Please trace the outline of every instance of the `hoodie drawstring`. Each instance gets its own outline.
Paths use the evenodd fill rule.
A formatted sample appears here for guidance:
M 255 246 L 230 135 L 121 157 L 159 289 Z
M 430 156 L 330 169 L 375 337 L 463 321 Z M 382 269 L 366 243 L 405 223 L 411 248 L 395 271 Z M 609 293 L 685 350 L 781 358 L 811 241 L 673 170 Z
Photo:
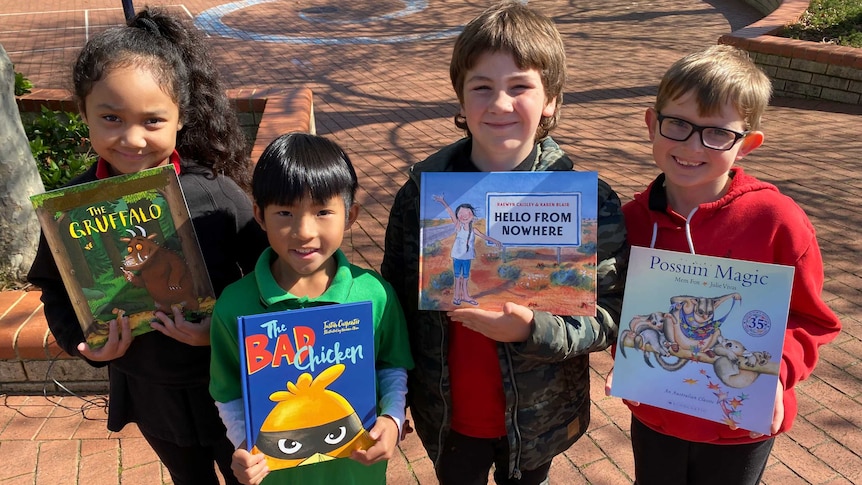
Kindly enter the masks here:
M 693 216 L 698 209 L 698 207 L 694 207 L 686 218 L 685 229 L 686 237 L 689 248 L 691 254 L 696 254 L 691 236 L 690 222 Z M 653 227 L 653 231 L 652 236 L 649 247 L 654 250 L 655 244 L 657 237 L 658 227 L 658 223 L 654 221 Z

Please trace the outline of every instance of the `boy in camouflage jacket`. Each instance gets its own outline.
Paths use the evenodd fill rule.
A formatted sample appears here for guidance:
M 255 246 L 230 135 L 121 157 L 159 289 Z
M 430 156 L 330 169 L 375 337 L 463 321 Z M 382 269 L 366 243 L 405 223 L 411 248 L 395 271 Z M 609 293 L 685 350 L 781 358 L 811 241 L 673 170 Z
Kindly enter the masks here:
M 471 171 L 572 171 L 574 163 L 547 134 L 556 126 L 565 78 L 565 55 L 560 35 L 550 20 L 519 3 L 505 3 L 492 7 L 468 24 L 456 42 L 449 71 L 461 108 L 455 125 L 467 131 L 467 136 L 410 168 L 409 179 L 399 191 L 389 215 L 381 273 L 394 287 L 405 312 L 415 366 L 408 379 L 408 400 L 416 428 L 443 485 L 486 483 L 491 464 L 495 465 L 495 482 L 519 484 L 546 483 L 552 458 L 572 445 L 586 431 L 589 420 L 589 353 L 607 348 L 615 339 L 622 299 L 626 245 L 619 198 L 605 181 L 599 180 L 598 194 L 597 315 L 593 317 L 552 315 L 509 301 L 501 311 L 466 307 L 448 313 L 418 310 L 420 177 L 422 172 Z M 469 342 L 469 351 L 455 342 Z

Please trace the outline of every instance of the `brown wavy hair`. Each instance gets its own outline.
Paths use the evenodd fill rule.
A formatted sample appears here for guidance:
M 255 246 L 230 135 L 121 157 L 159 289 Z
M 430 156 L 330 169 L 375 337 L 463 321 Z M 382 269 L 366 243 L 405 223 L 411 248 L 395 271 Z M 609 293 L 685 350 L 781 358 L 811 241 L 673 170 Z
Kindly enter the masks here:
M 504 52 L 512 55 L 518 69 L 535 69 L 539 71 L 546 96 L 546 102 L 553 102 L 557 105 L 553 116 L 541 118 L 536 135 L 537 140 L 545 137 L 557 126 L 563 99 L 563 90 L 566 80 L 566 60 L 564 44 L 559 32 L 551 19 L 518 2 L 507 1 L 492 6 L 467 24 L 455 43 L 450 64 L 450 78 L 460 104 L 464 102 L 464 85 L 467 72 L 475 66 L 482 55 L 488 53 Z M 470 134 L 464 116 L 455 115 L 455 125 Z
M 664 75 L 660 83 L 654 109 L 659 112 L 670 102 L 692 91 L 697 101 L 700 115 L 707 116 L 718 114 L 725 103 L 730 102 L 744 118 L 746 130 L 759 130 L 761 118 L 772 94 L 772 87 L 770 79 L 750 58 L 746 51 L 727 45 L 715 45 L 708 48 L 688 55 L 675 62 Z

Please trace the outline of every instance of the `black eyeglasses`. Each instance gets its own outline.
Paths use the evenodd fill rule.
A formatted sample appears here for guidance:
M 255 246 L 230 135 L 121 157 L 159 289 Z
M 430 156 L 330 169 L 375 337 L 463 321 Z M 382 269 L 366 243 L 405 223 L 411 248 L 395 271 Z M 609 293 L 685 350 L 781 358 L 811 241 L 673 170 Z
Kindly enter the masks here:
M 714 150 L 725 151 L 730 149 L 741 139 L 748 135 L 751 131 L 740 132 L 718 127 L 704 127 L 679 118 L 667 116 L 657 113 L 660 134 L 666 138 L 676 141 L 687 141 L 694 132 L 700 133 L 701 143 L 706 147 Z

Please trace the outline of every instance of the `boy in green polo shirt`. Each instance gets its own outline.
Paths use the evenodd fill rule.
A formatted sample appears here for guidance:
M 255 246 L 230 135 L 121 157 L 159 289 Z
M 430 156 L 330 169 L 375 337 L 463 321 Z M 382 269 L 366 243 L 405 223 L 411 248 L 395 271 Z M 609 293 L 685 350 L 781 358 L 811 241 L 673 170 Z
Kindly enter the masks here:
M 261 255 L 253 272 L 226 288 L 216 303 L 211 326 L 211 372 L 210 391 L 228 430 L 228 436 L 237 448 L 233 456 L 232 469 L 240 481 L 247 484 L 385 484 L 386 462 L 393 455 L 405 417 L 406 370 L 413 367 L 403 314 L 392 288 L 377 273 L 350 264 L 339 248 L 345 232 L 356 219 L 359 210 L 353 199 L 358 185 L 355 172 L 346 154 L 335 143 L 315 135 L 292 133 L 277 138 L 265 150 L 255 168 L 252 185 L 255 218 L 267 234 L 270 245 Z M 367 450 L 354 452 L 351 458 L 278 470 L 270 474 L 263 454 L 249 454 L 244 445 L 245 430 L 236 317 L 327 304 L 369 301 L 373 303 L 375 350 L 379 416 L 369 435 L 377 442 Z

